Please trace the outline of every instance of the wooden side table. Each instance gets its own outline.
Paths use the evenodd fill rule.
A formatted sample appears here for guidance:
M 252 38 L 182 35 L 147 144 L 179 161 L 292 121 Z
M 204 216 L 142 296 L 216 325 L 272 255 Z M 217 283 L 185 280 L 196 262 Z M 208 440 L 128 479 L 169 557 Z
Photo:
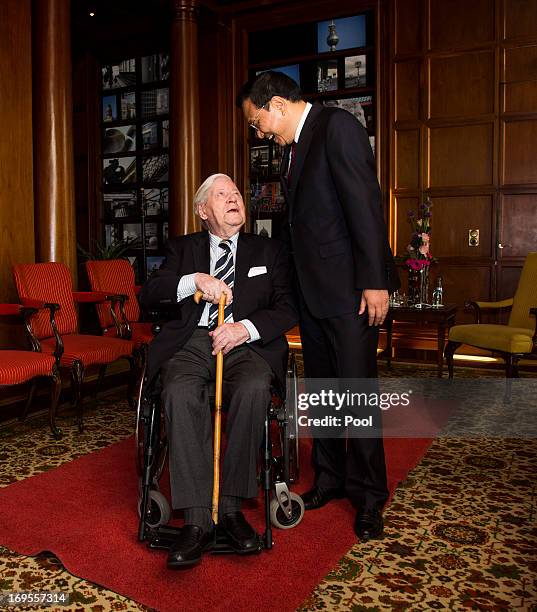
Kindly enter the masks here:
M 437 329 L 437 351 L 438 377 L 442 377 L 443 367 L 443 355 L 446 338 L 446 332 L 450 327 L 454 325 L 456 312 L 457 308 L 455 304 L 446 304 L 440 308 L 421 308 L 421 309 L 410 307 L 391 307 L 385 321 L 385 325 L 387 332 L 387 343 L 385 351 L 389 368 L 391 366 L 392 346 L 393 321 L 412 322 L 420 326 L 431 325 L 435 325 Z

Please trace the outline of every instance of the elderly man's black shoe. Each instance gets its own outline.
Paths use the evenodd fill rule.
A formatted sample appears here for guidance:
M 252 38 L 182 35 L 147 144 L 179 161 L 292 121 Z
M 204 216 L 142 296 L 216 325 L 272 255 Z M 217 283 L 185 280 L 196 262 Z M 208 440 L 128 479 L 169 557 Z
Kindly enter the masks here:
M 345 492 L 342 488 L 328 489 L 324 489 L 318 486 L 314 486 L 313 488 L 301 495 L 306 510 L 311 510 L 320 508 L 327 504 L 330 501 L 334 499 L 341 499 L 345 497 Z
M 242 512 L 238 511 L 229 513 L 223 515 L 221 522 L 219 526 L 226 535 L 229 543 L 236 553 L 243 554 L 258 552 L 260 550 L 259 541 L 259 536 L 250 524 L 246 520 Z
M 186 568 L 194 566 L 201 561 L 202 553 L 206 550 L 211 547 L 214 537 L 214 529 L 205 531 L 196 525 L 185 525 L 182 529 L 177 539 L 170 549 L 167 564 L 169 568 Z
M 356 534 L 363 542 L 379 537 L 383 532 L 384 526 L 381 511 L 377 509 L 373 510 L 357 512 L 354 524 L 354 530 Z

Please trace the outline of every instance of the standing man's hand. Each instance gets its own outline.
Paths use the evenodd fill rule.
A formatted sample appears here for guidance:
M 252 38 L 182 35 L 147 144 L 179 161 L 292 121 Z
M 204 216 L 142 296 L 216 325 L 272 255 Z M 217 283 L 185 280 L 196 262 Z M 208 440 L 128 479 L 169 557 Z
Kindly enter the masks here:
M 202 300 L 217 304 L 218 304 L 222 293 L 226 294 L 226 307 L 232 302 L 233 297 L 231 288 L 223 281 L 205 273 L 196 273 L 194 280 L 197 289 L 203 292 Z
M 208 332 L 213 341 L 213 350 L 212 354 L 215 355 L 221 350 L 226 354 L 235 347 L 240 345 L 250 339 L 250 335 L 247 329 L 241 322 L 235 323 L 225 323 L 219 326 L 214 331 Z
M 359 315 L 363 314 L 367 308 L 369 321 L 369 325 L 381 325 L 384 321 L 388 312 L 389 306 L 389 300 L 388 291 L 384 289 L 380 290 L 376 289 L 363 289 L 362 294 Z

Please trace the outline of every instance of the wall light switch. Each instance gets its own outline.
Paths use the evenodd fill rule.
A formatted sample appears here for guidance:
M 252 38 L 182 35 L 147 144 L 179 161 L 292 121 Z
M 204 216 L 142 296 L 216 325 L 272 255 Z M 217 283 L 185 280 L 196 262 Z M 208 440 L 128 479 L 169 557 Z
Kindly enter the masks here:
M 476 247 L 479 246 L 479 234 L 480 230 L 478 229 L 469 229 L 468 234 L 468 246 L 472 247 Z

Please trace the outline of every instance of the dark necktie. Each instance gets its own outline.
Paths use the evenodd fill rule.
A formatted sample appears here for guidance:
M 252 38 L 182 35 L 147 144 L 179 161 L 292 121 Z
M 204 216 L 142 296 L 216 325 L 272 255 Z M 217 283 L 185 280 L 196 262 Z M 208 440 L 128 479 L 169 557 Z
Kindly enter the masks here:
M 223 250 L 223 254 L 218 258 L 213 276 L 218 279 L 223 281 L 232 289 L 234 282 L 234 262 L 229 240 L 225 240 L 219 244 L 219 248 Z M 209 310 L 209 316 L 208 325 L 209 329 L 213 329 L 217 326 L 218 316 L 218 304 L 211 304 Z M 230 303 L 225 309 L 224 318 L 224 322 L 228 322 L 232 316 L 232 306 Z
M 290 147 L 290 158 L 289 165 L 287 170 L 286 179 L 287 183 L 289 184 L 291 180 L 293 168 L 295 164 L 296 150 L 296 143 L 293 141 Z

